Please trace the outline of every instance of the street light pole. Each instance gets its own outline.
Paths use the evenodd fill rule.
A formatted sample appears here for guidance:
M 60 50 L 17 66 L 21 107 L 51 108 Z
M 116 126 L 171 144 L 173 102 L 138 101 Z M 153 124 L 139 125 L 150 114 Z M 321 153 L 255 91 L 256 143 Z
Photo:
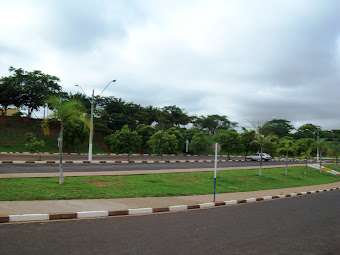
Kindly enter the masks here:
M 92 92 L 92 97 L 90 101 L 91 105 L 90 125 L 89 143 L 89 145 L 88 160 L 91 161 L 92 159 L 93 141 L 93 131 L 94 127 L 93 125 L 94 107 L 94 102 L 95 104 L 94 97 L 94 88 Z M 109 82 L 100 94 L 99 96 L 101 96 L 101 95 L 104 91 L 109 85 L 110 83 L 115 82 L 117 81 L 114 79 Z M 80 87 L 84 94 L 86 95 L 85 91 L 84 91 L 80 85 L 76 85 L 74 86 Z
M 317 129 L 317 161 L 319 161 L 319 129 Z
M 92 94 L 91 107 L 90 124 L 90 128 L 89 141 L 89 145 L 88 160 L 91 161 L 92 159 L 92 153 L 93 145 L 92 141 L 93 137 L 93 123 L 94 107 L 94 90 L 93 88 Z

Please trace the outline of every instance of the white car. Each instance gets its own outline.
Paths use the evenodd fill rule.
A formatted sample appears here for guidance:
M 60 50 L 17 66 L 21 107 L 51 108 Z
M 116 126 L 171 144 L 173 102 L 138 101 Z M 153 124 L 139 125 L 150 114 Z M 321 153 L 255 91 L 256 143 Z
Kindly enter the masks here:
M 261 153 L 256 153 L 256 154 L 248 156 L 247 157 L 248 160 L 253 161 L 260 161 L 261 159 Z M 262 153 L 262 160 L 266 161 L 270 161 L 271 160 L 271 156 L 270 155 L 266 153 Z

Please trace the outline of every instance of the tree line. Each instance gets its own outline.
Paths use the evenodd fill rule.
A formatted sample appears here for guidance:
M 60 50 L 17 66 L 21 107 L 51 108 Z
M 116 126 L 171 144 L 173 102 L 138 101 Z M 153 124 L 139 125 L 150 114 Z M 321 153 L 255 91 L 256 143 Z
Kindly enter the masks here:
M 165 154 L 174 153 L 184 153 L 186 141 L 189 141 L 189 153 L 196 154 L 212 153 L 213 142 L 220 142 L 223 152 L 229 155 L 234 154 L 248 155 L 249 153 L 258 152 L 262 148 L 264 152 L 274 155 L 290 155 L 306 157 L 308 149 L 310 155 L 315 155 L 317 148 L 317 136 L 328 146 L 328 153 L 335 155 L 336 151 L 335 147 L 340 137 L 340 130 L 324 130 L 319 126 L 309 123 L 303 125 L 296 129 L 291 124 L 289 120 L 281 119 L 274 119 L 266 122 L 250 131 L 243 127 L 241 132 L 236 131 L 238 123 L 230 121 L 227 116 L 214 114 L 205 116 L 190 115 L 183 109 L 175 105 L 161 107 L 145 106 L 125 101 L 120 98 L 96 96 L 94 100 L 95 105 L 94 124 L 95 134 L 100 133 L 105 137 L 105 141 L 111 151 L 117 153 L 129 153 L 133 152 Z M 9 67 L 10 76 L 0 78 L 0 104 L 3 108 L 3 115 L 5 115 L 8 108 L 12 106 L 27 108 L 27 117 L 31 117 L 32 112 L 44 106 L 52 96 L 61 102 L 76 101 L 82 106 L 82 112 L 89 114 L 91 105 L 90 100 L 86 95 L 79 93 L 75 94 L 64 92 L 59 84 L 60 79 L 55 76 L 45 74 L 37 70 L 29 72 L 19 68 Z M 84 128 L 81 120 L 65 121 L 63 125 L 63 135 L 65 143 L 80 146 L 88 141 L 88 129 Z M 263 136 L 272 138 L 255 144 L 254 140 L 260 141 Z M 49 104 L 51 110 L 53 105 Z M 324 149 L 323 154 L 327 153 Z

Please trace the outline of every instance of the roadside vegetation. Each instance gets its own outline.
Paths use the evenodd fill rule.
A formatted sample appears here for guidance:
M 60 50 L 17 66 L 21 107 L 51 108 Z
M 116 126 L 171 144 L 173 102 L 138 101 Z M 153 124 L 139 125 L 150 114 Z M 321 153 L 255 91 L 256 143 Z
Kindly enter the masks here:
M 296 129 L 292 126 L 289 120 L 281 119 L 273 119 L 262 124 L 249 121 L 249 125 L 237 131 L 238 123 L 232 121 L 225 115 L 190 115 L 186 110 L 174 105 L 160 107 L 144 106 L 131 102 L 126 102 L 122 98 L 94 96 L 94 153 L 110 152 L 115 153 L 155 153 L 160 155 L 165 154 L 182 154 L 186 152 L 186 141 L 189 141 L 189 154 L 213 154 L 213 142 L 220 142 L 222 150 L 220 154 L 233 155 L 237 154 L 246 156 L 252 153 L 263 151 L 273 156 L 312 158 L 316 156 L 318 144 L 320 156 L 326 156 L 338 158 L 339 154 L 340 129 L 336 130 L 324 130 L 319 126 L 309 123 L 303 125 Z M 39 141 L 43 141 L 45 145 L 39 149 L 48 152 L 58 152 L 57 142 L 60 124 L 57 119 L 50 128 L 51 132 L 49 136 L 43 136 L 41 122 L 31 118 L 38 109 L 45 109 L 47 117 L 49 111 L 55 110 L 51 104 L 47 107 L 48 98 L 52 96 L 65 103 L 76 99 L 83 107 L 83 114 L 88 116 L 90 112 L 92 99 L 81 93 L 75 94 L 64 92 L 59 84 L 60 78 L 37 71 L 26 71 L 20 68 L 9 67 L 10 76 L 0 78 L 0 102 L 2 115 L 0 119 L 0 151 L 25 151 L 25 133 L 33 133 Z M 89 129 L 84 129 L 81 121 L 63 123 L 63 145 L 66 152 L 87 152 L 89 133 Z M 15 117 L 6 116 L 10 106 L 24 111 L 18 111 Z
M 40 200 L 83 199 L 103 199 L 137 197 L 149 197 L 182 196 L 212 194 L 213 190 L 213 172 L 194 172 L 192 173 L 157 174 L 126 176 L 103 176 L 81 177 L 68 177 L 63 185 L 58 184 L 57 178 L 31 178 L 9 179 L 0 179 L 0 200 L 5 201 Z M 258 170 L 248 170 L 218 171 L 217 178 L 217 185 L 216 189 L 217 193 L 226 193 L 252 191 L 304 186 L 330 183 L 340 181 L 340 177 L 326 173 L 319 174 L 318 169 L 308 168 L 308 176 L 304 174 L 304 166 L 300 167 L 290 167 L 289 175 L 285 177 L 285 168 L 266 169 L 262 169 L 262 177 L 258 177 Z

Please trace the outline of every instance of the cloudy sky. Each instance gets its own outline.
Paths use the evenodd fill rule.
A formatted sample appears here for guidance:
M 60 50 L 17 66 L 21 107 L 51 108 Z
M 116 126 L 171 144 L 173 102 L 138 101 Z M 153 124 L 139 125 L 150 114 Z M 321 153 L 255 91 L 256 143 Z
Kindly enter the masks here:
M 205 0 L 121 0 L 0 0 L 0 76 L 8 76 L 8 67 L 22 68 L 27 71 L 38 70 L 59 77 L 64 91 L 76 93 L 75 83 L 81 85 L 89 96 L 93 88 L 98 95 L 111 79 L 117 79 L 104 91 L 103 96 L 114 96 L 146 106 L 162 107 L 168 105 L 176 105 L 191 114 L 202 115 L 214 114 L 227 115 L 231 121 L 236 121 L 242 126 L 250 126 L 246 120 L 264 122 L 273 118 L 290 120 L 295 127 L 308 122 L 319 125 L 326 129 L 340 129 L 340 0 Z

